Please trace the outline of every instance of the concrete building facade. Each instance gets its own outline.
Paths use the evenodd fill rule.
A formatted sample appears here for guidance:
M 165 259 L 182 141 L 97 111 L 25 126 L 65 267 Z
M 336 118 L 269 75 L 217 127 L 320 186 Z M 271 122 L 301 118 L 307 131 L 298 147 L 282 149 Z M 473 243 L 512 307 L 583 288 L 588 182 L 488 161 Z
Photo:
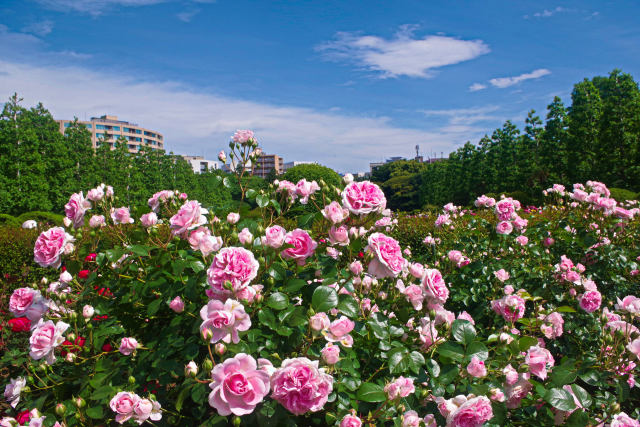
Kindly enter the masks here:
M 290 162 L 284 163 L 284 169 L 283 167 L 284 172 L 285 172 L 295 166 L 305 164 L 312 164 L 315 162 L 305 161 L 294 161 Z
M 190 156 L 184 155 L 182 156 L 192 167 L 194 173 L 205 173 L 209 170 L 218 170 L 218 161 L 204 159 L 204 156 Z
M 103 137 L 106 143 L 113 149 L 117 140 L 122 137 L 126 140 L 128 150 L 133 153 L 138 152 L 141 147 L 145 146 L 149 147 L 153 150 L 164 150 L 164 144 L 163 135 L 156 131 L 141 127 L 139 125 L 125 121 L 119 120 L 117 116 L 109 115 L 105 115 L 98 117 L 92 117 L 90 121 L 79 121 L 79 123 L 84 124 L 91 133 L 91 138 L 94 149 L 98 147 Z M 56 120 L 59 124 L 60 128 L 60 132 L 64 134 L 65 130 L 72 124 L 73 120 Z
M 258 176 L 264 178 L 271 172 L 274 168 L 278 176 L 284 172 L 284 162 L 283 158 L 275 154 L 261 154 L 259 158 L 256 160 L 255 164 L 252 169 L 253 175 Z

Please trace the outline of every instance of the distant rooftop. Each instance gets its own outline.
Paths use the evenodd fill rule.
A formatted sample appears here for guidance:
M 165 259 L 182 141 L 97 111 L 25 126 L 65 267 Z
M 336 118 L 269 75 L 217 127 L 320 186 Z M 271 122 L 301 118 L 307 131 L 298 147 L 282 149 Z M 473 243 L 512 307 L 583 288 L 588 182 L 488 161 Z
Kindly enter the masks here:
M 126 121 L 120 120 L 118 120 L 118 117 L 114 115 L 103 115 L 99 117 L 91 117 L 91 121 L 94 122 L 115 123 L 124 124 L 128 124 L 134 126 L 139 126 L 135 123 L 131 123 Z

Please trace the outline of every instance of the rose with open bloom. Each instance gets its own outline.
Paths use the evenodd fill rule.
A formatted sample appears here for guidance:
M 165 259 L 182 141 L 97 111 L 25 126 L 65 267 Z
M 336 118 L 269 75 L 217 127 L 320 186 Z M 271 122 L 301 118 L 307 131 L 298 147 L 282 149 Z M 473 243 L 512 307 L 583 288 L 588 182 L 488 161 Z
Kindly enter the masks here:
M 312 256 L 318 244 L 313 240 L 307 232 L 301 229 L 296 229 L 287 233 L 285 237 L 285 243 L 294 246 L 281 251 L 281 257 L 289 259 L 294 259 L 298 265 L 304 265 L 308 257 Z
M 74 228 L 80 228 L 84 223 L 84 215 L 87 210 L 91 209 L 91 205 L 90 201 L 84 199 L 83 192 L 72 194 L 68 203 L 64 207 L 66 217 L 72 221 Z
M 354 329 L 355 323 L 351 320 L 345 316 L 341 316 L 340 318 L 333 321 L 328 327 L 326 331 L 325 336 L 326 340 L 333 342 L 340 341 Z
M 344 208 L 336 201 L 332 201 L 329 205 L 325 206 L 322 211 L 322 215 L 333 224 L 337 224 L 343 221 L 347 218 L 349 214 L 349 210 Z
M 133 416 L 135 421 L 139 424 L 143 423 L 149 419 L 153 421 L 158 421 L 162 418 L 162 414 L 161 407 L 160 403 L 154 400 L 153 401 L 145 398 L 140 398 L 134 403 L 133 412 Z
M 233 142 L 239 143 L 242 144 L 247 144 L 248 142 L 252 142 L 254 139 L 254 132 L 250 130 L 236 130 L 232 138 Z
M 373 212 L 377 212 L 381 213 L 386 207 L 386 199 L 383 192 L 377 185 L 366 180 L 361 182 L 353 182 L 345 187 L 342 193 L 343 206 L 348 209 L 351 213 L 358 215 L 365 215 Z
M 26 381 L 24 377 L 19 377 L 15 379 L 11 379 L 9 384 L 6 385 L 4 393 L 5 398 L 11 407 L 15 408 L 19 402 L 22 389 L 26 386 Z
M 473 356 L 471 361 L 466 368 L 468 373 L 472 376 L 477 378 L 481 378 L 487 376 L 487 370 L 484 362 L 480 360 L 477 356 Z
M 329 240 L 332 245 L 336 245 L 345 246 L 349 244 L 350 240 L 348 231 L 346 227 L 343 225 L 338 227 L 334 226 L 331 227 L 328 234 Z
M 402 398 L 406 397 L 415 392 L 415 387 L 413 383 L 413 379 L 401 376 L 389 383 L 383 388 L 389 400 L 393 400 L 397 398 Z
M 184 311 L 185 306 L 184 302 L 181 298 L 180 296 L 176 296 L 169 304 L 169 307 L 175 312 L 180 313 Z
M 111 217 L 115 225 L 116 224 L 130 224 L 134 222 L 133 218 L 131 218 L 130 211 L 128 207 L 121 207 L 116 209 L 112 209 L 111 213 Z
M 296 184 L 296 194 L 300 199 L 300 204 L 307 204 L 310 196 L 320 189 L 320 188 L 315 180 L 310 182 L 303 178 Z
M 362 422 L 360 418 L 355 415 L 350 414 L 346 414 L 343 418 L 340 423 L 340 427 L 360 427 L 362 426 Z
M 139 344 L 135 338 L 131 337 L 124 337 L 126 338 L 122 338 L 121 343 L 119 349 L 120 353 L 127 356 L 130 355 L 138 348 Z
M 200 315 L 203 321 L 200 327 L 201 332 L 210 331 L 211 333 L 210 343 L 215 343 L 221 340 L 227 343 L 232 342 L 236 344 L 240 341 L 238 332 L 248 330 L 251 325 L 251 320 L 249 316 L 245 311 L 244 306 L 238 301 L 232 299 L 228 299 L 224 302 L 217 300 L 212 300 L 200 310 Z
M 525 301 L 517 295 L 505 295 L 502 299 L 490 301 L 492 310 L 498 314 L 502 315 L 505 320 L 509 322 L 514 322 L 523 317 L 525 310 Z
M 207 271 L 208 282 L 213 292 L 219 295 L 228 295 L 238 292 L 249 285 L 252 280 L 257 276 L 259 265 L 252 252 L 241 247 L 227 247 L 220 250 L 215 256 L 210 267 Z M 230 285 L 230 289 L 226 286 Z
M 148 228 L 153 226 L 157 224 L 158 220 L 158 218 L 155 212 L 151 212 L 141 216 L 140 220 L 143 227 Z
M 54 227 L 41 233 L 37 239 L 34 246 L 34 261 L 42 267 L 51 267 L 58 268 L 61 264 L 61 256 L 69 244 L 74 241 L 74 238 L 61 227 Z
M 184 203 L 176 214 L 170 218 L 170 224 L 173 234 L 184 237 L 189 229 L 190 230 L 198 227 L 208 222 L 205 216 L 208 212 L 206 209 L 202 208 L 199 202 L 195 200 L 191 200 Z
M 156 193 L 150 198 L 148 200 L 148 205 L 154 212 L 158 212 L 161 203 L 166 203 L 170 199 L 174 197 L 174 192 L 169 190 L 163 190 Z
M 286 230 L 282 227 L 278 225 L 273 225 L 265 229 L 265 236 L 263 236 L 261 240 L 263 245 L 268 246 L 275 249 L 280 248 L 284 243 L 286 234 Z
M 479 427 L 494 417 L 490 400 L 486 396 L 470 397 L 450 413 L 447 417 L 447 427 Z
M 9 309 L 15 317 L 26 316 L 30 321 L 35 322 L 41 318 L 48 309 L 48 300 L 44 299 L 40 293 L 40 291 L 29 288 L 19 288 L 14 290 L 9 300 Z
M 44 358 L 46 363 L 52 365 L 55 361 L 54 349 L 65 341 L 63 334 L 71 325 L 59 320 L 55 325 L 51 320 L 44 322 L 41 318 L 32 332 L 30 339 L 30 357 L 35 360 L 39 360 Z
M 116 413 L 115 421 L 121 424 L 123 424 L 134 416 L 134 407 L 140 398 L 134 393 L 128 392 L 119 392 L 111 399 L 110 403 L 110 407 L 112 411 Z
M 557 312 L 553 312 L 545 317 L 543 323 L 540 328 L 544 335 L 549 339 L 555 339 L 563 334 L 563 328 L 564 320 L 561 314 Z
M 621 300 L 617 297 L 617 303 L 615 306 L 616 310 L 623 311 L 636 315 L 640 314 L 640 298 L 630 295 L 628 295 Z
M 579 302 L 580 307 L 587 312 L 591 313 L 595 311 L 600 308 L 602 300 L 600 292 L 596 290 L 591 291 L 587 291 L 580 297 Z
M 271 379 L 272 398 L 276 400 L 292 413 L 296 415 L 301 415 L 307 412 L 317 412 L 323 408 L 333 388 L 333 377 L 325 373 L 323 369 L 318 369 L 318 361 L 312 361 L 305 357 L 284 360 L 280 368 L 276 370 Z
M 104 196 L 104 191 L 103 187 L 99 186 L 95 188 L 88 191 L 87 195 L 87 199 L 92 200 L 90 201 L 98 202 L 102 200 Z
M 104 215 L 94 215 L 90 218 L 89 222 L 89 226 L 92 228 L 104 227 L 106 224 L 106 220 Z
M 210 405 L 217 410 L 219 415 L 224 416 L 232 414 L 240 416 L 252 413 L 257 405 L 263 401 L 270 389 L 269 374 L 258 368 L 256 361 L 253 357 L 244 353 L 240 353 L 235 356 L 215 366 L 211 372 L 212 380 L 209 386 L 212 390 L 208 400 Z
M 640 427 L 640 423 L 638 420 L 634 419 L 629 416 L 624 412 L 620 412 L 614 416 L 609 426 L 612 427 Z
M 368 267 L 368 272 L 378 278 L 393 277 L 397 277 L 407 265 L 407 260 L 402 255 L 402 251 L 399 244 L 396 240 L 381 233 L 376 232 L 371 234 L 368 239 L 368 243 L 366 250 L 374 255 L 374 257 Z
M 239 242 L 243 245 L 251 244 L 253 241 L 253 235 L 248 228 L 244 227 L 242 230 L 238 235 Z
M 525 357 L 525 361 L 529 366 L 530 372 L 543 380 L 547 378 L 547 369 L 553 367 L 555 362 L 553 357 L 550 352 L 546 349 L 537 345 L 529 348 Z
M 339 361 L 340 347 L 330 342 L 329 341 L 321 351 L 322 359 L 329 365 L 334 365 Z
M 510 234 L 513 230 L 513 227 L 510 221 L 502 221 L 498 223 L 496 227 L 496 231 L 497 233 L 502 235 L 506 235 Z
M 424 294 L 429 301 L 435 304 L 444 304 L 448 298 L 449 295 L 449 291 L 445 283 L 439 270 L 435 269 L 425 269 L 421 281 L 424 292 Z
M 319 312 L 310 317 L 309 322 L 311 329 L 317 332 L 321 331 L 328 328 L 331 322 L 327 314 L 323 312 Z

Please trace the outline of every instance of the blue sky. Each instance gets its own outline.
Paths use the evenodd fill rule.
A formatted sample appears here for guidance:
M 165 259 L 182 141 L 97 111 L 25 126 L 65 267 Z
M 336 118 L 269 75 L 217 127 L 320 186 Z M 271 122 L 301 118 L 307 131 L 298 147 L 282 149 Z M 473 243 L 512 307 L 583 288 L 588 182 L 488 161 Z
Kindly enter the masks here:
M 29 106 L 41 100 L 56 118 L 83 118 L 110 113 L 165 134 L 166 148 L 180 154 L 215 156 L 236 129 L 253 129 L 266 152 L 281 154 L 288 161 L 317 161 L 344 173 L 368 170 L 368 163 L 392 156 L 412 156 L 417 143 L 423 155 L 453 151 L 468 140 L 474 142 L 509 119 L 520 125 L 530 108 L 542 114 L 556 94 L 569 103 L 573 83 L 620 68 L 639 79 L 640 55 L 640 3 L 632 0 L 606 1 L 396 1 L 94 0 L 4 0 L 0 2 L 0 96 L 5 100 L 16 90 Z

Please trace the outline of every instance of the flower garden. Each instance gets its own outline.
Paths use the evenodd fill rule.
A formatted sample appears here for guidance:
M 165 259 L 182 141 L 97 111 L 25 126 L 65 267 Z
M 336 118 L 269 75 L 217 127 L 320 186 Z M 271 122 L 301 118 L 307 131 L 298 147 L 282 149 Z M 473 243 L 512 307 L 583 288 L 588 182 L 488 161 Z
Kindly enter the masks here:
M 387 209 L 385 196 L 377 185 L 347 176 L 341 189 L 316 181 L 276 182 L 267 190 L 242 189 L 242 195 L 260 208 L 258 220 L 202 204 L 177 191 L 160 191 L 148 199 L 149 212 L 135 219 L 106 184 L 71 196 L 65 208 L 67 226 L 42 229 L 33 249 L 34 262 L 51 272 L 38 283 L 24 283 L 12 290 L 2 336 L 5 343 L 0 365 L 7 380 L 4 393 L 7 404 L 0 426 L 203 425 L 328 426 L 503 426 L 507 425 L 640 426 L 640 394 L 635 382 L 640 355 L 640 261 L 637 202 L 612 199 L 605 184 L 593 182 L 548 188 L 546 205 L 529 208 L 510 198 L 479 197 L 472 209 L 447 204 L 440 213 L 415 216 L 397 215 Z M 242 131 L 230 143 L 229 159 L 242 165 L 256 156 L 257 144 L 251 132 Z M 290 215 L 291 208 L 305 204 L 310 213 Z

